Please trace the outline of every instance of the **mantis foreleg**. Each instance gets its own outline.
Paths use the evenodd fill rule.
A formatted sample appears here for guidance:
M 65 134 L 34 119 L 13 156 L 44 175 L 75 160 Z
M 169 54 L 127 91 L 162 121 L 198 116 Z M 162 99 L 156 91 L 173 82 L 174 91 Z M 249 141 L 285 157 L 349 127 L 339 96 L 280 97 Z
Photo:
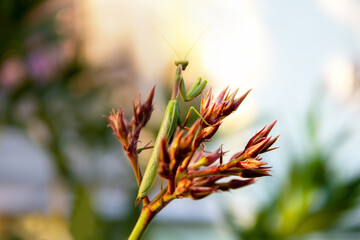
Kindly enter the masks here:
M 203 91 L 207 83 L 207 82 L 205 79 L 203 82 L 201 78 L 198 78 L 197 80 L 186 94 L 186 91 L 184 82 L 183 77 L 181 77 L 180 88 L 180 94 L 182 98 L 185 102 L 191 101 Z

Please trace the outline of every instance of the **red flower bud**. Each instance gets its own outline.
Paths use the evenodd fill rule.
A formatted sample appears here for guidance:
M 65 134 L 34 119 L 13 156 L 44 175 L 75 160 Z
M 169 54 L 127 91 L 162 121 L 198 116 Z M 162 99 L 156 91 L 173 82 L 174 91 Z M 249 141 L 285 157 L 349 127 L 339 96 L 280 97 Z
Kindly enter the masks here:
M 254 135 L 248 142 L 245 148 L 248 148 L 253 145 L 257 143 L 258 143 L 261 138 L 266 138 L 276 123 L 278 121 L 275 121 L 267 127 L 266 126 Z
M 109 122 L 109 126 L 113 129 L 113 133 L 116 137 L 122 144 L 126 149 L 129 145 L 128 135 L 132 133 L 129 132 L 129 127 L 127 121 L 124 116 L 123 111 L 124 110 L 120 109 L 116 112 L 115 111 L 113 108 L 111 113 L 110 111 L 110 117 L 104 116 Z
M 254 168 L 258 168 L 259 167 L 267 164 L 266 162 L 262 162 L 256 159 L 252 158 L 249 158 L 243 161 L 238 161 L 237 164 L 238 167 L 246 169 Z
M 204 95 L 206 94 L 203 94 L 201 102 L 201 106 L 200 111 L 201 115 L 204 116 L 206 111 L 207 111 L 212 100 L 212 88 L 210 88 L 206 96 Z
M 159 168 L 158 172 L 160 176 L 166 179 L 170 179 L 172 175 L 170 169 L 170 157 L 167 148 L 167 139 L 165 138 L 163 138 L 161 142 L 160 148 L 159 151 Z
M 241 103 L 245 98 L 250 91 L 246 92 L 243 96 L 235 100 L 235 96 L 239 89 L 236 89 L 233 93 L 229 95 L 228 87 L 221 91 L 215 100 L 212 99 L 211 88 L 205 98 L 203 94 L 201 105 L 201 113 L 202 117 L 206 120 L 206 122 L 210 124 L 214 124 L 220 121 L 224 118 L 229 115 L 238 108 Z M 202 122 L 201 126 L 204 127 L 206 126 L 205 122 Z
M 231 189 L 237 189 L 251 184 L 255 182 L 255 179 L 250 179 L 242 180 L 238 179 L 234 179 L 226 183 L 219 183 L 217 184 L 218 188 L 218 190 L 225 191 L 229 191 Z
M 213 187 L 191 187 L 190 190 L 190 194 L 189 192 L 190 197 L 194 200 L 199 200 L 208 196 L 213 193 L 213 192 L 217 190 L 217 187 L 215 186 Z
M 206 127 L 201 131 L 200 136 L 199 136 L 196 138 L 194 143 L 195 147 L 196 148 L 200 146 L 200 144 L 207 140 L 211 139 L 218 129 L 220 127 L 221 123 L 222 122 L 217 122 L 216 124 Z
M 185 196 L 186 196 L 190 189 L 191 184 L 191 180 L 185 179 L 182 180 L 178 182 L 175 190 L 174 195 L 177 198 L 181 198 Z
M 182 151 L 186 152 L 187 153 L 191 151 L 193 146 L 193 142 L 199 126 L 200 124 L 200 120 L 197 120 L 192 126 L 185 136 L 180 140 L 180 144 Z
M 266 176 L 271 176 L 271 174 L 269 172 L 270 167 L 258 167 L 260 168 L 244 169 L 243 169 L 239 175 L 240 177 L 247 178 L 254 178 Z
M 260 153 L 263 153 L 271 151 L 275 149 L 278 149 L 276 148 L 270 148 L 276 141 L 279 137 L 278 135 L 277 137 L 274 137 L 276 138 L 270 140 L 264 147 L 261 151 Z
M 245 150 L 244 154 L 244 158 L 255 158 L 261 151 L 266 145 L 269 142 L 270 138 L 267 138 L 260 141 L 260 142 L 255 145 L 252 146 Z
M 146 100 L 143 104 L 141 104 L 140 95 L 138 97 L 135 103 L 133 103 L 133 114 L 132 122 L 137 132 L 146 125 L 150 118 L 153 110 L 153 100 L 155 89 L 155 85 L 151 90 Z
M 221 146 L 217 151 L 213 152 L 202 157 L 196 162 L 189 167 L 193 169 L 202 166 L 208 166 L 212 164 L 223 155 L 223 152 L 221 150 Z

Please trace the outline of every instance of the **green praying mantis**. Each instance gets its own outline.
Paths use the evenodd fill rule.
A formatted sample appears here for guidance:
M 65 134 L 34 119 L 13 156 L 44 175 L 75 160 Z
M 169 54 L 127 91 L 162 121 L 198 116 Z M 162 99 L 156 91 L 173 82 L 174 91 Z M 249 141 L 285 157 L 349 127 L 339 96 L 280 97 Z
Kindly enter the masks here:
M 188 92 L 186 92 L 185 85 L 182 73 L 190 63 L 186 60 L 180 60 L 174 62 L 177 67 L 174 80 L 174 88 L 172 96 L 167 105 L 163 119 L 154 144 L 153 149 L 142 180 L 139 189 L 135 204 L 137 205 L 141 200 L 147 196 L 155 180 L 158 167 L 158 160 L 161 141 L 164 137 L 171 139 L 177 126 L 181 126 L 179 103 L 179 93 L 184 102 L 188 102 L 192 100 L 197 96 L 202 93 L 207 83 L 207 81 L 200 78 L 194 83 Z M 205 33 L 209 29 L 213 23 L 210 23 L 203 31 L 190 47 L 184 58 L 186 59 L 191 50 L 197 42 Z M 181 59 L 178 53 L 168 40 L 161 33 L 157 28 L 153 27 L 166 42 L 179 58 Z M 198 114 L 202 118 L 195 108 L 191 106 L 187 115 L 184 126 L 192 110 Z
M 171 99 L 170 100 L 167 105 L 163 119 L 148 163 L 141 183 L 139 189 L 137 197 L 136 204 L 146 197 L 150 190 L 155 180 L 156 175 L 158 167 L 158 159 L 161 140 L 165 137 L 171 138 L 177 126 L 181 126 L 180 112 L 179 107 L 179 92 L 182 99 L 186 102 L 193 100 L 197 96 L 202 93 L 207 83 L 207 81 L 200 78 L 195 82 L 188 92 L 186 92 L 184 80 L 182 75 L 182 71 L 186 69 L 186 68 L 189 63 L 187 60 L 175 61 L 177 67 L 174 80 L 175 84 Z M 194 107 L 191 107 L 188 113 L 188 117 L 192 109 L 194 111 L 201 117 Z

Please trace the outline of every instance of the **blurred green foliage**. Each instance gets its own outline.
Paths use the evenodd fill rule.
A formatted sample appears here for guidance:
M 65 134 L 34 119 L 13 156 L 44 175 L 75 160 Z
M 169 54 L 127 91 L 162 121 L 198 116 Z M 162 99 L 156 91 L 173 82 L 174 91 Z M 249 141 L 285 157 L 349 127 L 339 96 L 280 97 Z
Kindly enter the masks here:
M 75 190 L 75 195 L 73 204 L 73 208 L 70 225 L 70 231 L 74 239 L 81 240 L 93 240 L 98 239 L 99 235 L 97 231 L 98 227 L 96 223 L 96 217 L 91 205 L 90 198 L 87 193 L 83 188 L 79 187 Z
M 322 129 L 321 119 L 321 110 L 315 107 L 309 111 L 306 127 L 307 131 L 304 143 L 306 147 L 300 155 L 293 152 L 288 158 L 290 169 L 286 172 L 286 176 L 276 189 L 275 194 L 269 194 L 269 201 L 260 208 L 255 215 L 253 224 L 247 228 L 236 226 L 234 216 L 228 213 L 228 220 L 237 238 L 246 240 L 257 239 L 271 240 L 292 239 L 357 239 L 360 235 L 360 227 L 359 216 L 350 216 L 359 209 L 360 193 L 360 176 L 350 177 L 343 174 L 341 166 L 346 163 L 346 159 L 336 159 L 336 152 L 342 144 L 350 139 L 349 133 L 344 129 L 331 140 L 321 143 L 319 134 Z
M 71 161 L 67 147 L 71 145 L 77 145 L 86 146 L 87 151 L 105 150 L 111 147 L 115 142 L 107 127 L 107 123 L 101 116 L 110 109 L 102 95 L 106 87 L 93 86 L 91 81 L 86 77 L 92 70 L 86 64 L 81 56 L 81 41 L 75 33 L 59 34 L 56 30 L 57 23 L 56 14 L 63 9 L 71 8 L 72 1 L 60 2 L 54 7 L 50 4 L 56 1 L 36 0 L 1 0 L 0 5 L 0 78 L 0 121 L 0 130 L 5 127 L 17 128 L 37 140 L 53 162 L 59 180 L 64 183 L 73 199 L 73 212 L 69 220 L 71 232 L 75 240 L 90 239 L 126 239 L 135 223 L 140 210 L 132 206 L 134 199 L 130 199 L 132 208 L 123 215 L 110 219 L 98 212 L 94 205 L 93 192 L 97 179 L 93 178 L 91 183 L 86 182 L 77 175 L 71 167 Z M 64 56 L 64 47 L 70 40 L 72 48 L 70 56 Z M 10 231 L 8 236 L 0 236 L 0 239 L 18 239 L 16 232 Z M 17 68 L 7 69 L 15 63 Z M 127 190 L 132 191 L 132 186 L 128 186 Z
M 45 0 L 34 0 L 30 1 L 26 0 L 4 0 L 0 2 L 0 43 L 0 60 L 1 62 L 10 54 L 18 53 L 23 55 L 26 51 L 24 41 L 27 38 L 34 32 L 34 28 L 29 28 L 29 23 L 27 22 L 27 18 L 30 12 L 40 5 Z

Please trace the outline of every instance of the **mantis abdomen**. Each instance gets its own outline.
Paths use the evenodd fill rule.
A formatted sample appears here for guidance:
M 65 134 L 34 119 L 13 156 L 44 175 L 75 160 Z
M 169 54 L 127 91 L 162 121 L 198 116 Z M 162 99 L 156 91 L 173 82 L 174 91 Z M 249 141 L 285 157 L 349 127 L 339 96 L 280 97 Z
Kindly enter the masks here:
M 137 203 L 146 196 L 151 188 L 155 180 L 155 177 L 157 173 L 158 165 L 158 159 L 161 140 L 166 136 L 170 138 L 174 132 L 177 125 L 178 120 L 180 112 L 179 109 L 179 102 L 178 98 L 174 99 L 171 99 L 168 103 L 157 137 L 155 141 L 153 150 L 146 168 L 143 178 L 143 180 L 140 185 L 137 197 Z

